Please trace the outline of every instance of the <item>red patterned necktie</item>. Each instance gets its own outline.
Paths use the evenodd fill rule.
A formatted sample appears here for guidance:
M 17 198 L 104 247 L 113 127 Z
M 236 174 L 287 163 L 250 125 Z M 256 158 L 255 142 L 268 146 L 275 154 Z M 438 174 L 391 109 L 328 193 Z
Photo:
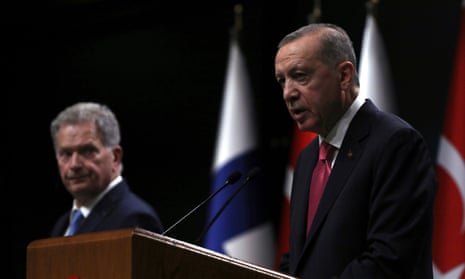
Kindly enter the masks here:
M 331 171 L 331 159 L 334 152 L 336 148 L 328 143 L 323 141 L 320 146 L 319 155 L 319 159 L 313 171 L 310 189 L 309 198 L 307 218 L 307 233 L 309 232 L 313 219 L 318 207 L 320 199 L 324 190 L 327 181 Z

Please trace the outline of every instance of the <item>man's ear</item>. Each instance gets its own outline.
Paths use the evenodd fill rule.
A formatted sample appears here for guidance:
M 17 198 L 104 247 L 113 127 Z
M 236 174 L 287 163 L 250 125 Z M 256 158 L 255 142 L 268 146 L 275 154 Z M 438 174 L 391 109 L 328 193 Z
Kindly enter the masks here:
M 354 78 L 355 78 L 355 68 L 353 64 L 349 61 L 342 61 L 338 66 L 338 71 L 340 75 L 340 79 L 341 89 L 343 90 L 347 90 L 352 86 Z
M 114 156 L 113 160 L 116 164 L 116 162 L 120 163 L 122 162 L 123 152 L 122 147 L 120 145 L 116 145 L 112 148 L 113 158 Z

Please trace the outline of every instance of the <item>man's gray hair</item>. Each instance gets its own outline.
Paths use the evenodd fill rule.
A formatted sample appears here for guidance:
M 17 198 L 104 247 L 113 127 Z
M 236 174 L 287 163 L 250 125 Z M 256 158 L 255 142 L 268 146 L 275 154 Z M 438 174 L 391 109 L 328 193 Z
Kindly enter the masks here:
M 278 44 L 278 49 L 287 44 L 295 40 L 308 35 L 318 35 L 321 39 L 321 44 L 319 47 L 319 59 L 325 64 L 331 67 L 335 67 L 343 61 L 348 60 L 354 65 L 356 82 L 358 83 L 357 64 L 357 60 L 352 42 L 346 31 L 342 28 L 334 24 L 328 23 L 313 23 L 304 26 L 286 35 Z
M 56 118 L 51 123 L 50 130 L 53 143 L 56 150 L 56 139 L 58 130 L 64 125 L 86 123 L 91 122 L 95 124 L 101 140 L 105 147 L 110 148 L 120 143 L 120 129 L 118 121 L 114 114 L 106 105 L 90 102 L 80 102 L 68 107 L 58 114 Z

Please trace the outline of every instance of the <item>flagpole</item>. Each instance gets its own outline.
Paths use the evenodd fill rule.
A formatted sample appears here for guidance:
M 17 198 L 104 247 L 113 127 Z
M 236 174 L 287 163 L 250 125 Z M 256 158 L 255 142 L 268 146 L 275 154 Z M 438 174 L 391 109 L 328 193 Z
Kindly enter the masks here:
M 240 4 L 236 4 L 234 7 L 234 16 L 235 14 L 234 21 L 233 32 L 236 36 L 241 33 L 239 32 L 242 30 L 243 24 L 243 6 Z
M 366 8 L 367 12 L 363 34 L 358 70 L 360 87 L 359 94 L 364 100 L 366 98 L 372 101 L 382 110 L 393 113 L 397 113 L 395 90 L 392 74 L 390 67 L 389 57 L 387 52 L 381 30 L 378 26 L 377 17 L 376 18 L 377 10 L 378 0 L 371 0 L 366 3 Z
M 206 221 L 206 227 L 201 236 L 205 248 L 256 264 L 268 267 L 272 267 L 275 250 L 274 228 L 270 214 L 270 204 L 267 193 L 269 190 L 264 180 L 264 176 L 257 176 L 247 181 L 247 187 L 243 186 L 246 182 L 226 188 L 220 193 L 210 200 Z M 234 24 L 229 28 L 230 42 L 226 71 L 213 164 L 212 185 L 212 192 L 217 190 L 232 172 L 237 171 L 245 175 L 256 167 L 262 165 L 259 142 L 259 129 L 257 129 L 256 114 L 252 89 L 247 67 L 247 62 L 242 52 L 239 41 L 242 31 L 242 15 L 243 9 L 241 5 L 235 5 L 234 10 Z M 237 190 L 241 189 L 239 195 Z
M 366 2 L 366 9 L 368 13 L 373 15 L 376 18 L 378 18 L 377 9 L 379 2 L 379 0 L 371 0 Z
M 320 0 L 316 0 L 312 3 L 314 4 L 313 7 L 312 13 L 309 14 L 307 18 L 309 23 L 316 23 L 320 21 L 321 17 L 321 2 Z

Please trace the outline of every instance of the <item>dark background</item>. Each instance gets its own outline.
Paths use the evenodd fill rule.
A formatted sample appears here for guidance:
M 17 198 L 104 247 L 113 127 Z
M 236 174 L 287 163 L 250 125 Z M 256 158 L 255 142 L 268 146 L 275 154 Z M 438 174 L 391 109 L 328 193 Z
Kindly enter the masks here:
M 313 1 L 189 1 L 69 0 L 65 1 L 11 1 L 4 7 L 3 42 L 7 73 L 3 88 L 7 92 L 6 143 L 6 175 L 2 177 L 3 199 L 3 234 L 7 249 L 7 278 L 25 278 L 26 248 L 29 241 L 47 237 L 56 218 L 71 206 L 71 199 L 60 184 L 49 133 L 49 123 L 61 109 L 77 101 L 99 101 L 109 105 L 120 120 L 124 152 L 124 174 L 135 192 L 141 195 L 157 209 L 167 228 L 207 196 L 210 185 L 212 161 L 230 39 L 229 30 L 234 24 L 233 5 L 243 3 L 243 49 L 249 67 L 260 130 L 260 145 L 266 157 L 264 169 L 271 195 L 276 199 L 275 216 L 279 218 L 284 171 L 287 163 L 292 123 L 283 104 L 280 90 L 273 76 L 273 59 L 277 43 L 282 36 L 306 23 L 313 6 Z M 461 1 L 392 0 L 381 2 L 378 8 L 379 25 L 384 37 L 394 77 L 398 114 L 414 125 L 425 137 L 435 155 L 451 73 Z M 359 55 L 365 19 L 365 1 L 323 0 L 321 21 L 337 23 L 349 31 Z M 206 210 L 202 208 L 171 233 L 173 237 L 190 242 L 203 229 Z

